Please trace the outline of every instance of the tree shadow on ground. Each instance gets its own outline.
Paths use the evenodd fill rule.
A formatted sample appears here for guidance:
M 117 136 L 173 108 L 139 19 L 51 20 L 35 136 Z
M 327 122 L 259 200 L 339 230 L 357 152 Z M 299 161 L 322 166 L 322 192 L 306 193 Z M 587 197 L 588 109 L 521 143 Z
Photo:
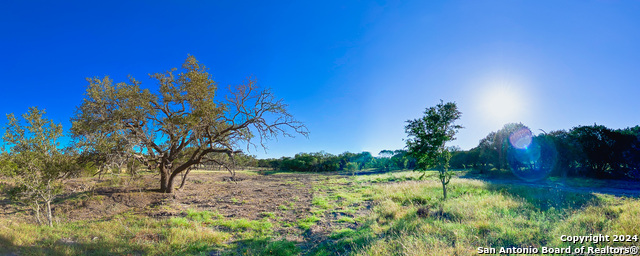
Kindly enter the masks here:
M 250 239 L 238 240 L 233 243 L 237 246 L 233 249 L 227 250 L 221 250 L 211 251 L 208 255 L 279 255 L 298 255 L 301 253 L 301 249 L 294 242 L 286 240 L 276 240 L 269 238 L 260 238 L 256 239 Z
M 510 197 L 521 198 L 536 208 L 542 211 L 546 211 L 552 208 L 560 210 L 561 209 L 578 209 L 588 205 L 598 205 L 603 202 L 601 198 L 591 193 L 584 193 L 564 190 L 563 188 L 557 188 L 541 186 L 533 186 L 518 184 L 513 185 L 509 184 L 501 184 L 487 183 L 486 189 L 490 191 L 495 191 L 510 196 Z
M 512 180 L 516 180 L 518 179 L 511 171 L 502 169 L 498 170 L 494 168 L 493 170 L 487 171 L 482 172 L 482 171 L 474 169 L 467 170 L 467 172 L 463 175 L 458 176 L 461 178 L 484 179 L 497 179 Z
M 144 255 L 145 253 L 142 249 L 127 243 L 113 243 L 102 241 L 98 241 L 87 243 L 76 242 L 69 239 L 60 239 L 52 243 L 49 241 L 40 241 L 36 243 L 36 245 L 27 246 L 19 245 L 14 245 L 10 239 L 0 234 L 0 255 L 84 255 Z
M 374 169 L 362 171 L 356 171 L 352 173 L 348 173 L 346 172 L 342 173 L 342 175 L 349 176 L 363 176 L 372 175 L 389 173 L 393 173 L 398 172 L 405 171 L 407 170 L 390 170 L 382 168 L 377 168 L 379 169 Z
M 5 215 L 9 216 L 21 213 L 27 212 L 27 210 L 17 208 L 17 207 L 12 206 L 12 200 L 7 198 L 3 198 L 5 199 L 0 199 L 0 207 L 1 209 L 5 209 L 4 211 L 0 211 L 0 216 Z
M 459 178 L 480 180 L 493 185 L 510 185 L 523 186 L 538 189 L 553 191 L 557 190 L 569 193 L 588 194 L 596 193 L 616 196 L 635 197 L 640 197 L 640 182 L 615 180 L 597 180 L 582 178 L 559 179 L 554 177 L 546 177 L 540 180 L 530 181 L 517 178 L 515 175 L 505 175 L 493 176 L 486 174 L 469 173 L 459 176 Z
M 295 171 L 275 170 L 258 170 L 256 173 L 263 176 L 267 176 L 279 174 L 287 174 L 298 175 L 302 174 L 315 175 L 332 176 L 341 175 L 341 173 L 337 171 L 329 172 L 313 172 L 311 171 L 307 172 Z

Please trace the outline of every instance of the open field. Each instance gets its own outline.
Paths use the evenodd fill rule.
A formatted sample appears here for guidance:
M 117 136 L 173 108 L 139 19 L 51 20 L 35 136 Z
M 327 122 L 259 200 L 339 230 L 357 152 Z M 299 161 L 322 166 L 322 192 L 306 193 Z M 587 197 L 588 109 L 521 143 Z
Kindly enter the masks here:
M 626 197 L 603 188 L 601 192 L 586 180 L 582 180 L 591 190 L 569 185 L 580 181 L 571 179 L 561 186 L 546 186 L 560 182 L 555 180 L 540 186 L 515 182 L 511 185 L 503 180 L 496 182 L 463 172 L 449 184 L 449 199 L 443 203 L 440 183 L 433 178 L 418 180 L 419 173 L 408 171 L 349 176 L 333 174 L 285 173 L 261 173 L 245 171 L 239 173 L 237 182 L 226 181 L 227 172 L 196 172 L 191 174 L 185 188 L 172 195 L 160 194 L 149 189 L 158 187 L 156 178 L 149 174 L 133 181 L 127 176 L 108 176 L 102 180 L 95 178 L 80 178 L 67 181 L 65 195 L 55 203 L 56 224 L 53 228 L 35 225 L 26 208 L 17 207 L 10 203 L 5 194 L 0 194 L 0 255 L 185 255 L 347 255 L 475 255 L 478 247 L 561 247 L 582 245 L 599 247 L 640 245 L 639 241 L 574 244 L 560 241 L 560 235 L 640 235 L 640 201 L 636 196 Z M 626 190 L 632 195 L 634 190 Z

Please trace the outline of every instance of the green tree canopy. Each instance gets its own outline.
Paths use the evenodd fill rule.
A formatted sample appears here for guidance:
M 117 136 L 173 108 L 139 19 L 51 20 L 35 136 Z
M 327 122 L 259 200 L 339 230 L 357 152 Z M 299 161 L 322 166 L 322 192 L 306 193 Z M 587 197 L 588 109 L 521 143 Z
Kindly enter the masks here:
M 306 135 L 306 127 L 287 112 L 285 103 L 274 97 L 270 90 L 260 90 L 254 79 L 249 79 L 244 83 L 230 88 L 228 94 L 223 96 L 217 95 L 218 85 L 207 71 L 206 67 L 198 62 L 192 55 L 185 60 L 179 73 L 175 74 L 178 69 L 149 75 L 157 81 L 158 86 L 154 91 L 141 88 L 140 82 L 131 77 L 129 82 L 114 83 L 109 77 L 86 79 L 89 83 L 83 102 L 72 119 L 72 133 L 84 150 L 100 152 L 105 156 L 124 154 L 137 160 L 152 169 L 157 169 L 160 174 L 160 191 L 167 193 L 172 193 L 174 177 L 197 164 L 211 162 L 223 165 L 215 155 L 225 154 L 231 157 L 243 146 L 260 145 L 264 147 L 264 140 L 280 136 L 292 136 L 291 130 Z
M 32 106 L 26 114 L 22 115 L 24 121 L 21 121 L 12 114 L 7 115 L 8 122 L 3 139 L 4 145 L 9 149 L 3 155 L 0 166 L 3 173 L 14 178 L 17 182 L 17 186 L 11 191 L 12 197 L 28 204 L 33 208 L 38 222 L 42 222 L 40 209 L 43 204 L 46 210 L 46 218 L 48 225 L 53 226 L 51 204 L 60 191 L 60 181 L 69 175 L 73 169 L 73 160 L 60 146 L 59 139 L 62 135 L 62 126 L 44 118 L 45 111 Z
M 452 102 L 444 103 L 442 101 L 434 107 L 430 107 L 425 110 L 423 117 L 412 120 L 408 120 L 405 129 L 408 136 L 407 142 L 407 152 L 417 160 L 417 169 L 424 171 L 430 168 L 436 168 L 439 172 L 439 177 L 443 186 L 443 194 L 445 200 L 446 198 L 446 186 L 449 182 L 452 174 L 448 171 L 451 154 L 446 147 L 446 142 L 454 140 L 456 132 L 463 127 L 454 123 L 461 117 L 461 112 L 457 110 L 457 105 Z

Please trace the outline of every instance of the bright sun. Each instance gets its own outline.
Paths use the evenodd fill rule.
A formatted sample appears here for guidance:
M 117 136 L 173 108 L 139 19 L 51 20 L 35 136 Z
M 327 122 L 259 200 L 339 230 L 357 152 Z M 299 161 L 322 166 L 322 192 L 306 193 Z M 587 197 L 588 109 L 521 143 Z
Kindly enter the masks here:
M 487 89 L 483 91 L 484 95 L 482 95 L 482 107 L 487 118 L 492 122 L 497 122 L 501 125 L 511 122 L 521 122 L 523 109 L 523 99 L 519 92 L 512 87 L 506 86 L 495 86 L 495 87 Z

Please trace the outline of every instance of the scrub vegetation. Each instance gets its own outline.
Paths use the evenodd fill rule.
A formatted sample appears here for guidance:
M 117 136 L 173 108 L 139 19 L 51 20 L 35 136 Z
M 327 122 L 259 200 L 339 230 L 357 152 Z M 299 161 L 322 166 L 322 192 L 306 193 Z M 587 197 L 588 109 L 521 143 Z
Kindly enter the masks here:
M 496 184 L 482 180 L 474 171 L 456 171 L 448 187 L 448 200 L 442 201 L 442 190 L 437 171 L 426 171 L 427 179 L 420 179 L 421 173 L 410 171 L 399 171 L 377 174 L 371 171 L 360 175 L 321 173 L 272 173 L 265 175 L 250 170 L 237 172 L 237 183 L 223 181 L 228 172 L 196 171 L 189 177 L 194 185 L 171 195 L 145 190 L 146 184 L 156 182 L 151 173 L 143 173 L 140 179 L 130 182 L 128 176 L 108 175 L 101 180 L 94 178 L 77 178 L 66 181 L 64 191 L 54 204 L 55 226 L 38 225 L 23 207 L 10 204 L 6 194 L 1 194 L 0 253 L 13 253 L 21 255 L 231 255 L 426 255 L 475 255 L 478 247 L 576 246 L 560 240 L 560 235 L 587 235 L 591 234 L 632 235 L 640 233 L 640 200 L 607 192 L 599 193 L 580 191 L 580 187 L 564 187 L 550 181 L 535 187 L 528 183 Z M 638 242 L 615 243 L 605 242 L 594 246 L 638 245 Z M 3 186 L 10 184 L 11 179 L 3 179 Z

